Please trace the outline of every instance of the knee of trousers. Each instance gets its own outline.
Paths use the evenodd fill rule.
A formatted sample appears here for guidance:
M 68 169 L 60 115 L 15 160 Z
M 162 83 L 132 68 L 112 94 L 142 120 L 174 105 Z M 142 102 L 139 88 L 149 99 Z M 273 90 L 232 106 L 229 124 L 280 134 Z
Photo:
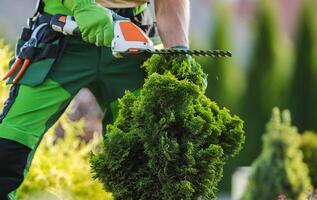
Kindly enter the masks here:
M 11 192 L 17 189 L 23 181 L 24 177 L 24 172 L 31 149 L 17 142 L 10 140 L 0 138 L 0 193 L 0 197 L 8 195 Z

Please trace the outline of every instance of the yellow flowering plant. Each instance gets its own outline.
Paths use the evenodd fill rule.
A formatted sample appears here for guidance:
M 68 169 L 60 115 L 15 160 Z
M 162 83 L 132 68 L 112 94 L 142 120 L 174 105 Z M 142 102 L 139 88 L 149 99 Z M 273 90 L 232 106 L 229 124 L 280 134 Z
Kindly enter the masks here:
M 89 162 L 90 153 L 96 149 L 102 140 L 101 136 L 96 134 L 93 139 L 88 142 L 81 140 L 83 133 L 84 121 L 74 122 L 70 121 L 65 114 L 59 121 L 59 125 L 62 126 L 65 131 L 63 138 L 58 138 L 54 133 L 55 128 L 51 129 L 44 138 L 39 146 L 27 178 L 18 192 L 18 199 L 29 200 L 33 199 L 37 197 L 40 199 L 47 199 L 66 200 L 84 200 L 88 199 L 101 200 L 112 200 L 111 194 L 104 191 L 102 185 L 91 177 Z

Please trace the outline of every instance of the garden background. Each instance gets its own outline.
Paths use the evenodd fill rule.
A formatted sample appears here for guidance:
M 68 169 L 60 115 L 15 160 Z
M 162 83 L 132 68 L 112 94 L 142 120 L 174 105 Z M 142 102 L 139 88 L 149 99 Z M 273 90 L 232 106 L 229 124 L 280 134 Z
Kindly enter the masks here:
M 231 178 L 234 171 L 240 166 L 249 166 L 260 154 L 262 147 L 261 136 L 264 132 L 266 124 L 270 117 L 273 106 L 287 108 L 291 111 L 293 124 L 302 132 L 306 130 L 317 130 L 317 50 L 316 29 L 317 25 L 316 14 L 317 2 L 312 0 L 192 0 L 191 34 L 191 47 L 202 49 L 221 49 L 233 51 L 233 58 L 198 58 L 208 76 L 208 84 L 207 95 L 221 106 L 227 107 L 231 112 L 240 116 L 245 120 L 246 142 L 242 151 L 237 157 L 230 160 L 225 167 L 223 180 L 219 186 L 220 193 L 231 193 Z M 68 119 L 65 116 L 60 124 L 55 127 L 58 135 L 70 135 L 76 132 L 82 132 L 81 138 L 86 141 L 90 140 L 95 144 L 101 140 L 95 138 L 95 133 L 100 133 L 102 113 L 96 104 L 94 98 L 87 90 L 83 90 L 78 95 L 68 110 Z M 17 1 L 1 0 L 0 5 L 0 38 L 2 38 L 0 54 L 0 74 L 4 74 L 4 69 L 19 33 L 28 16 L 32 15 L 35 0 L 25 0 L 19 6 Z M 0 92 L 0 104 L 4 102 L 7 90 L 1 83 Z M 81 169 L 87 169 L 87 173 L 81 175 L 84 180 L 89 174 L 88 161 L 86 166 Z M 65 163 L 63 167 L 73 170 Z M 83 161 L 87 160 L 87 156 L 83 156 Z M 76 136 L 68 141 L 76 140 Z M 89 150 L 95 149 L 93 144 Z M 71 191 L 76 195 L 78 191 Z M 71 155 L 76 156 L 76 151 Z M 48 155 L 51 153 L 43 151 Z

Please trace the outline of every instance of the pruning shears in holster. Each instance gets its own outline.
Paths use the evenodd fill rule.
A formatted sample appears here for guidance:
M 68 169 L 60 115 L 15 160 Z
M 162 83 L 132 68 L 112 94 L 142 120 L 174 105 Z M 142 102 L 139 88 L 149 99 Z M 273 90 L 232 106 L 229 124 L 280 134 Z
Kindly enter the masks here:
M 32 61 L 32 58 L 34 58 L 36 51 L 36 49 L 39 43 L 43 38 L 45 31 L 42 31 L 50 25 L 47 23 L 43 23 L 38 26 L 34 29 L 30 38 L 27 42 L 25 42 L 23 46 L 19 49 L 18 54 L 17 56 L 16 54 L 16 59 L 11 68 L 5 75 L 2 80 L 5 80 L 11 76 L 18 70 L 22 63 L 22 66 L 17 74 L 14 79 L 13 82 L 15 85 L 19 81 L 25 72 Z

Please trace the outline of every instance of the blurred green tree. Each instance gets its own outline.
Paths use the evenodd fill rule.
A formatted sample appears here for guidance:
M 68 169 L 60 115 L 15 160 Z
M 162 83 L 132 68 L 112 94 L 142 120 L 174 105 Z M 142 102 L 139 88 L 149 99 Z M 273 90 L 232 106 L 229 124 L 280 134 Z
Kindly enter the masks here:
M 266 132 L 263 136 L 263 140 L 264 146 L 261 154 L 253 164 L 247 187 L 241 199 L 242 200 L 271 200 L 276 199 L 281 194 L 285 194 L 289 198 L 295 200 L 302 200 L 306 199 L 306 193 L 311 189 L 310 180 L 308 176 L 308 169 L 306 165 L 303 161 L 303 155 L 299 148 L 300 142 L 300 136 L 295 127 L 291 126 L 290 114 L 287 110 L 283 112 L 282 117 L 278 108 L 274 108 L 271 119 L 266 128 Z
M 208 75 L 208 86 L 206 92 L 207 96 L 219 103 L 222 106 L 224 106 L 235 112 L 239 111 L 239 105 L 241 105 L 241 98 L 244 93 L 245 87 L 245 79 L 244 72 L 238 63 L 234 56 L 231 58 L 206 58 L 203 65 L 208 67 L 204 69 Z M 232 34 L 232 6 L 229 6 L 225 3 L 220 3 L 217 6 L 216 12 L 214 16 L 215 18 L 215 25 L 213 26 L 213 30 L 214 34 L 211 43 L 212 50 L 213 49 L 232 50 L 232 42 L 231 38 Z
M 264 124 L 270 114 L 271 110 L 274 106 L 285 107 L 288 93 L 288 87 L 292 72 L 292 63 L 293 59 L 291 42 L 286 38 L 281 29 L 279 24 L 276 1 L 272 0 L 259 0 L 257 7 L 257 14 L 254 23 L 255 36 L 254 49 L 251 56 L 248 77 L 247 91 L 244 97 L 242 116 L 246 122 L 246 146 L 241 156 L 241 161 L 240 165 L 248 165 L 259 155 L 261 148 L 261 136 L 262 132 L 261 127 L 264 127 Z
M 293 76 L 292 86 L 290 98 L 291 103 L 290 107 L 294 115 L 294 121 L 298 126 L 300 131 L 308 130 L 309 129 L 313 130 L 317 130 L 317 125 L 316 121 L 317 117 L 317 95 L 316 91 L 317 85 L 317 53 L 316 48 L 317 36 L 315 19 L 315 15 L 314 0 L 303 0 L 303 6 L 301 11 L 296 42 L 296 47 L 295 49 L 296 53 L 295 70 Z
M 206 95 L 213 100 L 219 103 L 219 105 L 229 108 L 234 113 L 241 111 L 242 97 L 245 92 L 246 86 L 246 80 L 245 71 L 236 59 L 237 55 L 233 52 L 233 58 L 204 58 L 199 61 L 205 66 L 204 70 L 208 75 L 208 86 L 206 91 Z M 232 37 L 233 25 L 233 7 L 229 4 L 220 0 L 215 9 L 214 16 L 215 21 L 212 27 L 213 36 L 210 42 L 210 49 L 220 49 L 232 51 L 233 45 Z M 232 159 L 228 160 L 228 164 L 224 166 L 224 176 L 222 181 L 220 182 L 219 187 L 221 191 L 229 191 L 231 184 L 231 176 L 238 165 L 237 164 L 237 157 Z

